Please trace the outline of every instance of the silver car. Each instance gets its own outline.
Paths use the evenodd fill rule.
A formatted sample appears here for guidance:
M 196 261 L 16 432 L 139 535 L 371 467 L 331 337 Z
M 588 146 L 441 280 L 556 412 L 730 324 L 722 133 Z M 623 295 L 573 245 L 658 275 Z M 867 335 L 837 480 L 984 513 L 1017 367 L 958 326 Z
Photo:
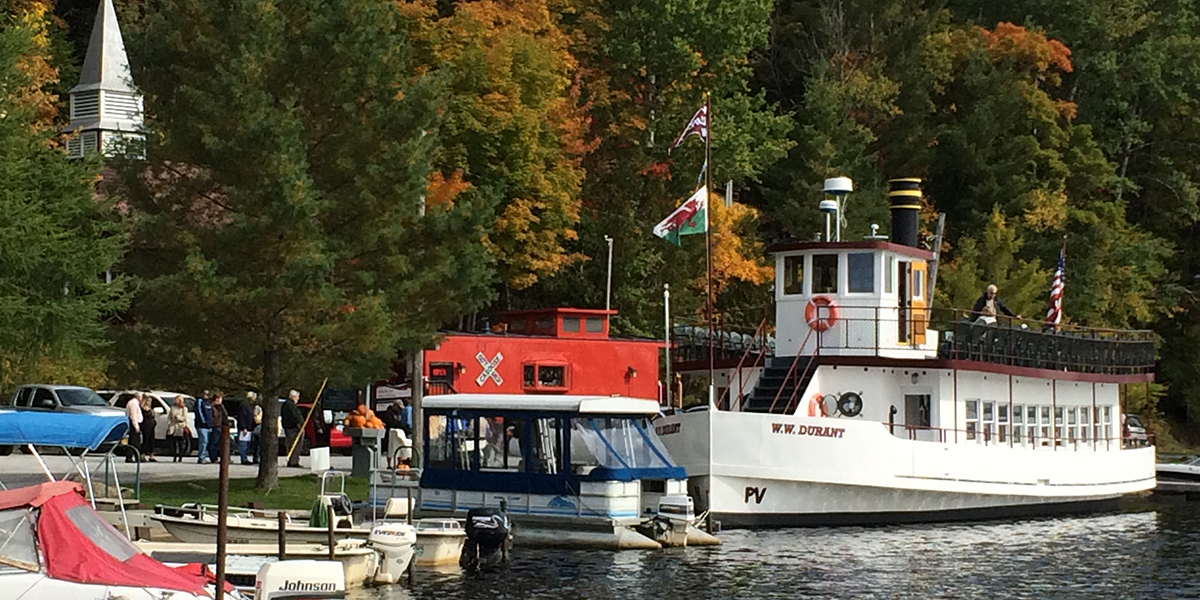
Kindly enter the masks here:
M 20 386 L 3 405 L 19 410 L 27 410 L 51 412 L 118 415 L 124 416 L 124 411 L 112 407 L 95 392 L 87 387 L 66 385 L 33 384 Z M 0 455 L 10 454 L 14 448 L 10 446 L 0 446 Z M 101 452 L 108 452 L 107 447 L 101 446 Z
M 18 387 L 7 405 L 17 409 L 94 414 L 125 414 L 119 409 L 113 408 L 91 389 L 79 386 L 35 384 Z

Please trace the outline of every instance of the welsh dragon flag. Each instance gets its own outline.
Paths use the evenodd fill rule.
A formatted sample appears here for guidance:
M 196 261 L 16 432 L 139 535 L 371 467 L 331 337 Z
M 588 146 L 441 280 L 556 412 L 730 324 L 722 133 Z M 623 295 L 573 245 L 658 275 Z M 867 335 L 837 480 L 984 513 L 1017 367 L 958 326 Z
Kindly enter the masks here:
M 708 227 L 707 216 L 707 206 L 708 192 L 706 186 L 702 186 L 677 209 L 652 229 L 654 234 L 680 247 L 680 236 L 684 235 L 705 233 Z

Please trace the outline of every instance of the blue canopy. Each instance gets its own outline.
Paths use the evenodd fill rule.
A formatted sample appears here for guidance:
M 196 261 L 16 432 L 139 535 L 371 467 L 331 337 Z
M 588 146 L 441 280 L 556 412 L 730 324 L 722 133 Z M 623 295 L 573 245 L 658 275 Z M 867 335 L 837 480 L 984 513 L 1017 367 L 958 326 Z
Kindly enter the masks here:
M 30 411 L 0 410 L 0 445 L 13 446 L 29 444 L 94 450 L 106 442 L 117 443 L 124 437 L 129 427 L 127 418 L 121 414 L 107 415 Z

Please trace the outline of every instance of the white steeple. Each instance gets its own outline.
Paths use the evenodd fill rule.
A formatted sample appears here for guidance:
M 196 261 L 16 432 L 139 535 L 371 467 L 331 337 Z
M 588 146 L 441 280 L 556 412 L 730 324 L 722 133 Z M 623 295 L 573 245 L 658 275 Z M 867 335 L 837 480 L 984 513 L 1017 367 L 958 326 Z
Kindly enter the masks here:
M 65 131 L 76 135 L 68 140 L 68 156 L 81 158 L 85 153 L 99 151 L 110 156 L 128 141 L 143 141 L 143 97 L 133 85 L 130 68 L 112 0 L 101 0 L 94 23 L 79 83 L 70 92 L 70 122 Z

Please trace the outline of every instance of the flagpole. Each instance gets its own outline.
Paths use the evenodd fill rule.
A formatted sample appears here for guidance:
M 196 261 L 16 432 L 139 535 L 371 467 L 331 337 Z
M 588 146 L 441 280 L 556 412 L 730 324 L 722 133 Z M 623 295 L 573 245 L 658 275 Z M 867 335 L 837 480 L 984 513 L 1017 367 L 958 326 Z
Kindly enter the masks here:
M 707 277 L 707 320 L 709 344 L 709 373 L 710 383 L 708 393 L 708 403 L 711 408 L 714 401 L 715 383 L 714 367 L 715 345 L 713 323 L 713 306 L 714 302 L 712 285 L 713 277 L 712 252 L 712 240 L 709 214 L 711 210 L 711 175 L 712 171 L 711 154 L 711 139 L 713 132 L 713 115 L 711 107 L 711 93 L 706 93 L 705 105 L 707 134 L 705 138 L 705 170 L 704 174 L 705 198 L 705 222 Z

